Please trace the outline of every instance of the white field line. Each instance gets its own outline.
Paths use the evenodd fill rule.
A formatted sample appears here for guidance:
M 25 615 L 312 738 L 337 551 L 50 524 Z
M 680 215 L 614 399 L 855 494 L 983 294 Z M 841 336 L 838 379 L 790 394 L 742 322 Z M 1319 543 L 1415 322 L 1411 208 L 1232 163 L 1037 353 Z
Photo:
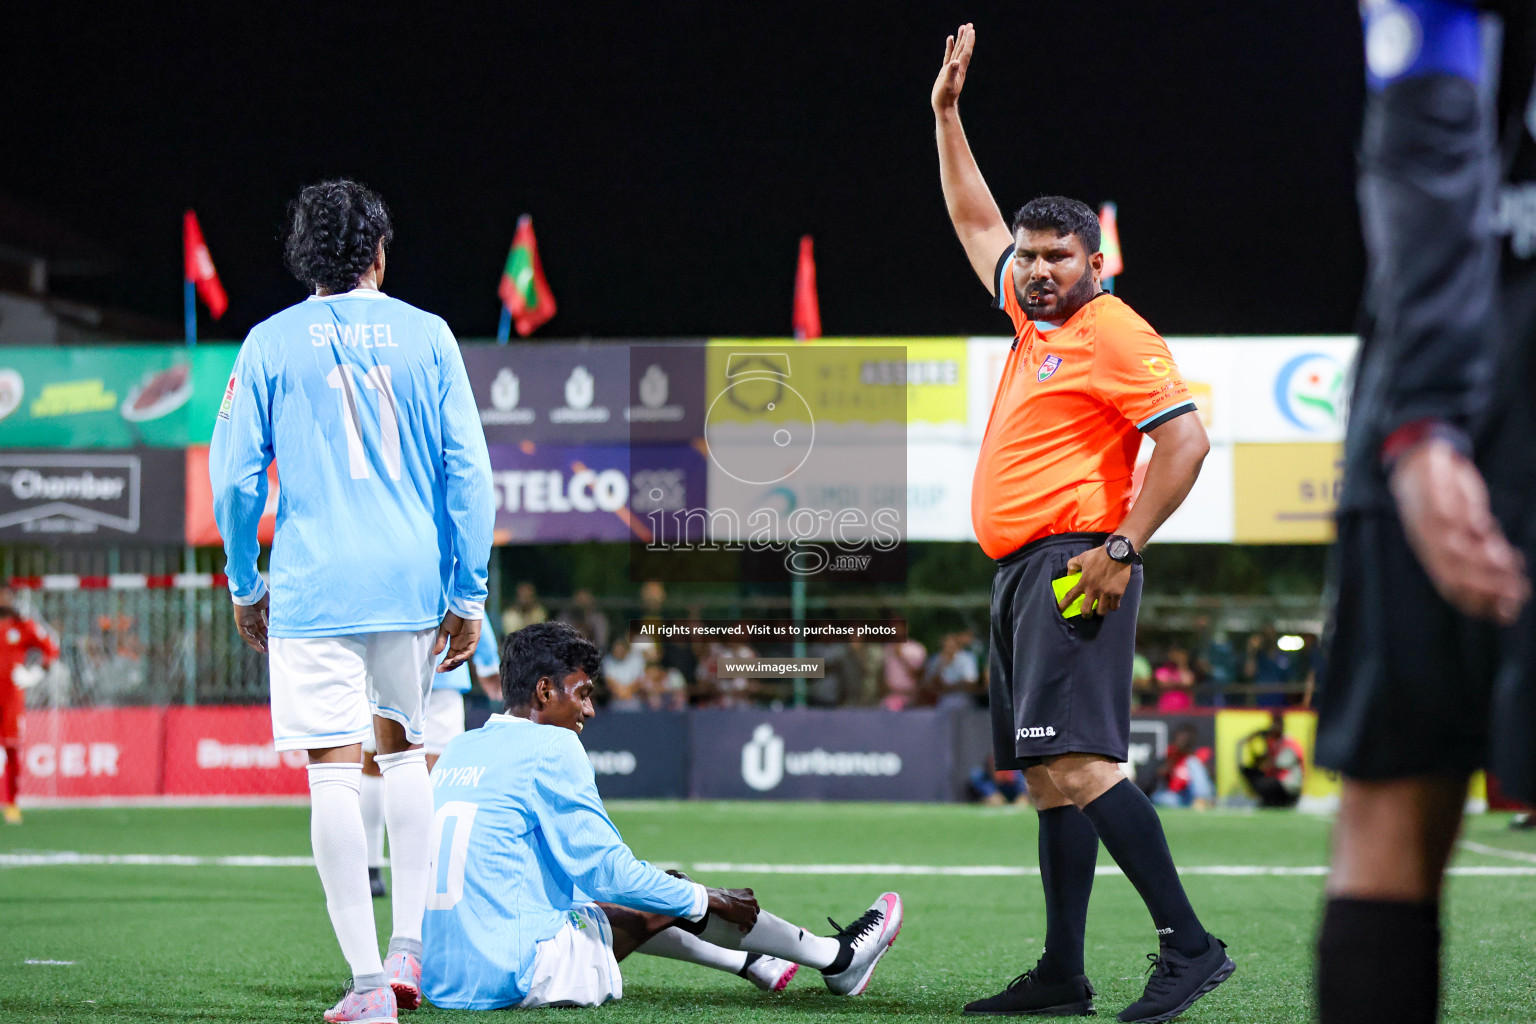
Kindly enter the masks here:
M 716 862 L 695 862 L 687 867 L 697 873 L 868 876 L 1009 877 L 1038 877 L 1041 871 L 1035 866 L 980 865 L 976 866 L 887 864 L 779 864 Z M 254 867 L 259 868 L 314 867 L 312 857 L 236 856 L 212 857 L 180 855 L 117 855 L 54 851 L 0 854 L 0 868 L 82 866 Z M 1192 876 L 1252 877 L 1320 877 L 1328 874 L 1328 866 L 1196 865 L 1182 868 L 1180 874 Z M 1529 866 L 1451 867 L 1449 874 L 1462 877 L 1536 877 L 1536 864 Z M 1122 874 L 1118 867 L 1099 866 L 1095 874 L 1107 876 Z
M 86 809 L 157 808 L 211 808 L 232 807 L 236 808 L 309 806 L 309 796 L 284 796 L 263 795 L 259 796 L 227 796 L 205 797 L 193 796 L 97 797 L 78 797 L 62 798 L 21 796 L 19 806 L 23 809 Z
M 0 854 L 0 868 L 68 866 L 89 866 L 112 865 L 118 866 L 229 867 L 314 867 L 313 857 L 232 856 L 214 857 L 175 855 L 128 855 L 90 854 L 62 851 L 45 852 Z
M 972 877 L 1039 877 L 1040 869 L 1036 866 L 950 866 L 886 864 L 805 864 L 783 865 L 752 863 L 703 862 L 692 865 L 693 871 L 751 874 L 828 875 L 894 875 Z M 1327 865 L 1281 866 L 1255 865 L 1195 865 L 1178 868 L 1180 874 L 1190 876 L 1255 877 L 1322 877 L 1329 873 Z M 1457 877 L 1536 877 L 1536 865 L 1529 867 L 1479 867 L 1457 866 L 1448 869 L 1448 874 Z M 1101 865 L 1096 868 L 1096 876 L 1112 876 L 1124 874 L 1118 867 Z
M 1490 846 L 1480 843 L 1465 840 L 1460 843 L 1460 847 L 1467 852 L 1517 861 L 1523 863 L 1536 864 L 1536 855 L 1528 852 L 1504 849 Z

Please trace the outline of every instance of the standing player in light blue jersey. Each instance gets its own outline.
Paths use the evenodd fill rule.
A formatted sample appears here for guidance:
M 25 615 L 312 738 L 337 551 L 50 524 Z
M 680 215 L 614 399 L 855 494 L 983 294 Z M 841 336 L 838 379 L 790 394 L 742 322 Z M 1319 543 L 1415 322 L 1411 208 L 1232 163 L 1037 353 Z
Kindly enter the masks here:
M 293 204 L 286 253 L 288 266 L 314 293 L 253 328 L 241 349 L 215 424 L 209 471 L 237 623 L 247 644 L 270 654 L 272 719 L 278 750 L 308 750 L 312 845 L 334 931 L 353 975 L 348 993 L 325 1016 L 326 1021 L 385 1024 L 419 1003 L 420 925 L 426 898 L 431 795 L 422 743 L 424 709 L 438 653 L 449 651 L 437 671 L 446 672 L 468 660 L 479 638 L 494 513 L 486 444 L 457 343 L 443 321 L 380 292 L 392 228 L 380 197 L 351 181 L 333 181 L 307 187 Z M 375 735 L 394 870 L 393 929 L 387 961 L 381 961 L 368 883 L 365 837 L 359 802 L 361 740 Z M 268 585 L 257 572 L 257 525 L 267 498 L 267 468 L 276 461 L 282 483 Z
M 482 620 L 482 630 L 471 660 L 447 672 L 434 675 L 425 715 L 424 748 L 429 773 L 449 741 L 465 731 L 465 694 L 472 690 L 471 669 L 476 681 L 493 701 L 501 703 L 497 641 L 490 620 Z M 376 760 L 376 751 L 371 737 L 365 741 L 360 796 L 368 847 L 368 870 L 371 895 L 377 899 L 388 894 L 383 877 L 385 829 L 383 782 Z
M 579 734 L 593 714 L 591 696 L 602 653 L 567 622 L 545 622 L 525 627 L 505 639 L 500 676 L 507 712 L 451 741 L 433 771 L 432 880 L 423 927 L 425 950 L 423 989 L 436 1006 L 467 1009 L 598 1005 L 623 996 L 618 962 L 636 950 L 743 974 L 765 989 L 782 989 L 798 963 L 821 970 L 831 992 L 858 996 L 902 927 L 902 903 L 897 893 L 883 893 L 863 915 L 831 937 L 816 936 L 759 908 L 751 889 L 712 889 L 635 859 L 606 814 Z M 778 965 L 759 978 L 766 960 Z

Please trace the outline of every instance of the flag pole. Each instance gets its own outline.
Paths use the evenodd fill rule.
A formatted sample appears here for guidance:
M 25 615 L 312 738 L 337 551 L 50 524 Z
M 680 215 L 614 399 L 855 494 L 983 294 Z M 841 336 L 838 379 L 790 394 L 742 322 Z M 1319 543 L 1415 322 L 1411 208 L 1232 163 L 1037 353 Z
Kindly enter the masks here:
M 497 343 L 500 345 L 506 345 L 509 339 L 511 324 L 511 315 L 509 309 L 502 304 L 499 324 L 497 334 Z
M 195 347 L 197 342 L 197 328 L 195 283 L 188 278 L 184 283 L 184 302 L 185 342 L 188 348 Z

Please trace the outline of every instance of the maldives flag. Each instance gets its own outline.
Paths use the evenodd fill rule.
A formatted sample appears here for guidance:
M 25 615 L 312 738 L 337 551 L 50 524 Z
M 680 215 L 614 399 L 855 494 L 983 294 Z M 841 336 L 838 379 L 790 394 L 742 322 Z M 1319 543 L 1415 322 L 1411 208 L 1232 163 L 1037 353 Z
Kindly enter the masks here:
M 519 219 L 511 249 L 505 265 L 498 292 L 504 306 L 508 311 L 519 336 L 526 337 L 555 315 L 557 307 L 543 272 L 530 215 L 524 214 Z
M 195 283 L 198 294 L 214 319 L 219 319 L 227 309 L 228 302 L 226 293 L 219 279 L 194 211 L 188 208 L 184 215 L 184 279 Z
M 1114 278 L 1123 272 L 1123 263 L 1117 225 L 1117 206 L 1111 202 L 1106 202 L 1100 207 L 1099 218 L 1101 233 L 1101 250 L 1104 256 L 1104 260 L 1101 279 Z
M 801 238 L 795 288 L 792 321 L 794 336 L 802 342 L 822 337 L 812 237 L 807 235 Z

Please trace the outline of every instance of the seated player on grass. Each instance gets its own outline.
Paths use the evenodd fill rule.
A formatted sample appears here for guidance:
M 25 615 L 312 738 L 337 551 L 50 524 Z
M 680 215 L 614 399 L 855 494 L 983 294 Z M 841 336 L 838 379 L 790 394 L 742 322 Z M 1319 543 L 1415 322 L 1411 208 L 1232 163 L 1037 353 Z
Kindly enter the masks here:
M 528 625 L 505 639 L 500 669 L 506 712 L 450 741 L 431 774 L 436 809 L 431 844 L 434 853 L 423 933 L 422 992 L 439 1007 L 471 1009 L 598 1005 L 623 996 L 618 962 L 634 951 L 697 963 L 742 975 L 766 990 L 781 990 L 800 964 L 821 970 L 828 989 L 839 995 L 859 995 L 901 928 L 903 907 L 897 893 L 884 892 L 862 916 L 830 937 L 816 936 L 759 908 L 751 889 L 709 889 L 677 873 L 664 872 L 634 857 L 609 819 L 595 786 L 594 771 L 577 736 L 594 714 L 591 692 L 603 656 L 594 645 L 564 621 Z

